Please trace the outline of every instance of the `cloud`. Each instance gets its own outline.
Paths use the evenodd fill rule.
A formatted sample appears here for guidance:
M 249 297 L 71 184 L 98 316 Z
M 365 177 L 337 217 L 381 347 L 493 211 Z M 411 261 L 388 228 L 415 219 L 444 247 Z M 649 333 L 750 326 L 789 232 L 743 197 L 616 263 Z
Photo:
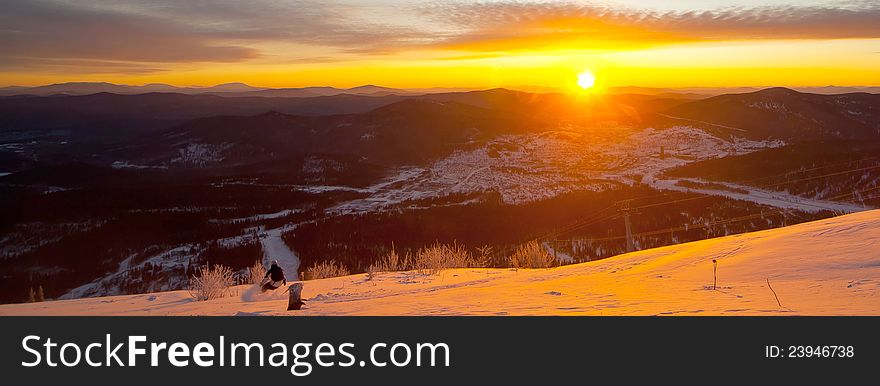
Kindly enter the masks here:
M 357 9 L 332 3 L 297 1 L 184 1 L 168 0 L 140 1 L 124 0 L 111 2 L 90 0 L 4 0 L 0 8 L 0 62 L 16 62 L 28 69 L 60 67 L 67 63 L 84 71 L 101 71 L 138 72 L 160 67 L 148 63 L 223 63 L 240 62 L 268 56 L 278 56 L 279 52 L 262 52 L 260 46 L 284 44 L 312 45 L 324 49 L 324 53 L 304 52 L 300 54 L 305 60 L 334 51 L 361 54 L 382 53 L 413 45 L 415 40 L 431 38 L 428 33 L 402 26 L 385 25 L 357 19 Z
M 751 39 L 805 39 L 880 38 L 880 6 L 870 1 L 823 7 L 790 6 L 663 12 L 626 8 L 553 2 L 425 3 L 416 4 L 391 2 L 370 3 L 306 0 L 224 0 L 204 1 L 148 0 L 3 0 L 0 9 L 0 70 L 137 74 L 179 68 L 180 64 L 231 63 L 258 60 L 275 63 L 314 63 L 340 61 L 366 56 L 417 51 L 439 51 L 440 59 L 453 60 L 488 58 L 505 52 L 553 49 L 582 50 L 627 50 L 677 43 Z
M 49 58 L 0 57 L 0 71 L 19 71 L 23 69 L 50 74 L 70 74 L 73 67 L 77 74 L 131 74 L 135 75 L 148 74 L 166 71 L 169 69 L 155 63 L 146 63 L 80 59 Z
M 432 32 L 425 30 L 414 24 L 396 24 L 387 22 L 381 17 L 383 13 L 394 12 L 395 8 L 390 6 L 349 4 L 330 1 L 253 0 L 249 1 L 232 0 L 195 1 L 157 0 L 144 7 L 137 1 L 125 3 L 126 9 L 188 24 L 214 27 L 224 38 L 246 41 L 294 43 L 332 48 L 347 52 L 367 52 L 392 50 L 396 47 L 410 46 L 433 38 Z
M 193 27 L 173 21 L 141 15 L 105 10 L 78 8 L 71 5 L 34 1 L 6 0 L 0 15 L 0 45 L 4 48 L 0 54 L 5 61 L 15 59 L 25 62 L 35 62 L 42 58 L 49 62 L 68 59 L 98 61 L 163 62 L 233 62 L 253 58 L 259 55 L 254 49 L 242 46 L 222 44 L 223 32 Z
M 442 47 L 478 51 L 532 50 L 551 48 L 584 49 L 590 50 L 641 48 L 675 43 L 765 39 L 813 39 L 880 38 L 880 6 L 867 2 L 852 3 L 845 6 L 783 6 L 748 8 L 738 7 L 707 11 L 674 11 L 662 12 L 567 3 L 507 2 L 486 3 L 450 3 L 425 7 L 420 12 L 461 32 L 438 43 Z

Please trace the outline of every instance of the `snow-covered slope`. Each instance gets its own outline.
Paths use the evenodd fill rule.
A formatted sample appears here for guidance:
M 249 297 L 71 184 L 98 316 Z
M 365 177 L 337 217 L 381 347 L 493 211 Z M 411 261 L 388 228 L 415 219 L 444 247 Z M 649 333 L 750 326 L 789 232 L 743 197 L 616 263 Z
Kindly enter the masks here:
M 254 295 L 249 287 L 236 287 L 237 296 L 205 302 L 195 302 L 183 291 L 0 306 L 0 315 L 381 315 L 621 315 L 797 315 L 880 315 L 880 209 L 782 228 L 635 252 L 600 261 L 541 270 L 483 269 L 453 269 L 431 277 L 411 272 L 382 273 L 371 280 L 359 275 L 306 282 L 303 294 L 308 304 L 300 311 L 286 312 L 286 294 L 280 292 L 270 296 Z M 713 290 L 713 259 L 718 260 L 717 289 Z

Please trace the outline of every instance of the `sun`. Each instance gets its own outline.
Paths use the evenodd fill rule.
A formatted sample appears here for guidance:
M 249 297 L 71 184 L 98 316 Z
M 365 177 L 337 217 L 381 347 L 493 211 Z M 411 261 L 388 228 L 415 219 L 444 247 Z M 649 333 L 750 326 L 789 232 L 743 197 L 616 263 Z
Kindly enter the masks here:
M 596 78 L 594 74 L 588 70 L 585 70 L 577 75 L 577 82 L 578 86 L 584 90 L 587 90 L 591 88 L 595 85 Z

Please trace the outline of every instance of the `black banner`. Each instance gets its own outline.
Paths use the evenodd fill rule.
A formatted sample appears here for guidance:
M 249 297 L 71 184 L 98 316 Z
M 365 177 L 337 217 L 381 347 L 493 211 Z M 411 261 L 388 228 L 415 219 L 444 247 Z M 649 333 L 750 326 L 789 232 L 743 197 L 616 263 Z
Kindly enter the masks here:
M 196 382 L 223 384 L 303 384 L 356 382 L 360 384 L 524 384 L 573 382 L 588 384 L 595 382 L 677 384 L 730 384 L 731 380 L 756 384 L 855 380 L 876 378 L 880 344 L 879 318 L 851 317 L 342 317 L 2 317 L 2 378 L 30 384 L 182 384 Z

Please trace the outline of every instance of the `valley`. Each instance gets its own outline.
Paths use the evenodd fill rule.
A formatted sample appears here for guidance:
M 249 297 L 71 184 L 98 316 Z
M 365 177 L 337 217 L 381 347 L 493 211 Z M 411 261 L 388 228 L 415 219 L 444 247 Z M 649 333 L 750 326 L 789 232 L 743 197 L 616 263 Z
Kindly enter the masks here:
M 632 220 L 634 246 L 639 250 L 790 225 L 876 208 L 880 165 L 876 157 L 878 100 L 874 94 L 817 95 L 777 89 L 705 98 L 620 94 L 601 99 L 495 89 L 483 91 L 419 94 L 383 90 L 377 94 L 332 93 L 318 96 L 271 96 L 210 93 L 89 94 L 48 97 L 1 97 L 0 190 L 0 268 L 3 302 L 22 302 L 31 288 L 42 286 L 47 297 L 68 299 L 186 289 L 196 268 L 219 263 L 231 267 L 240 281 L 254 261 L 278 260 L 292 279 L 314 264 L 334 261 L 359 274 L 392 249 L 408 254 L 434 242 L 457 243 L 471 251 L 490 247 L 489 266 L 505 268 L 507 256 L 520 245 L 536 239 L 563 264 L 602 260 L 628 251 L 620 204 L 626 202 L 639 212 Z M 802 132 L 792 125 L 792 117 L 805 121 Z

